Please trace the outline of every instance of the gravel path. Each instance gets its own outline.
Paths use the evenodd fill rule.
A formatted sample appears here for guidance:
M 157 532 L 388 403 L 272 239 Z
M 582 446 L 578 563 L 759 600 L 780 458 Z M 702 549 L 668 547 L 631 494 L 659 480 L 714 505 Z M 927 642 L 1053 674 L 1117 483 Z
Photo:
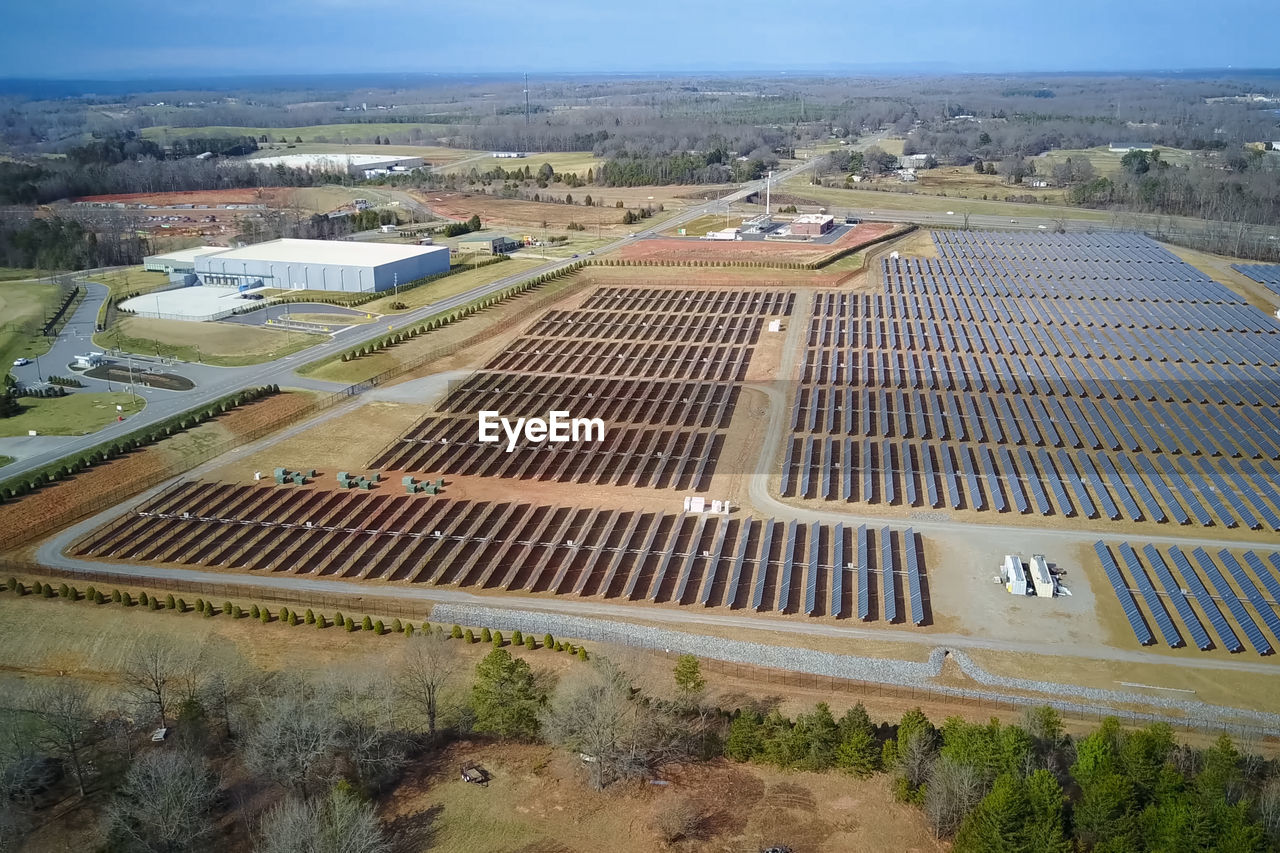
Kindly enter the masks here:
M 432 622 L 522 631 L 691 654 L 704 658 L 866 682 L 925 689 L 948 696 L 1040 706 L 1046 704 L 1068 713 L 1096 715 L 1101 704 L 1117 716 L 1137 722 L 1163 721 L 1213 730 L 1242 730 L 1267 735 L 1280 734 L 1280 714 L 1231 708 L 1190 700 L 1000 676 L 986 672 L 963 652 L 937 646 L 925 662 L 888 660 L 710 637 L 639 625 L 541 612 L 441 603 L 432 607 Z M 947 655 L 957 662 L 965 675 L 988 687 L 1044 694 L 1031 697 L 991 690 L 977 690 L 933 684 L 930 680 L 940 674 Z M 1113 708 L 1117 705 L 1145 706 L 1156 710 L 1147 713 Z

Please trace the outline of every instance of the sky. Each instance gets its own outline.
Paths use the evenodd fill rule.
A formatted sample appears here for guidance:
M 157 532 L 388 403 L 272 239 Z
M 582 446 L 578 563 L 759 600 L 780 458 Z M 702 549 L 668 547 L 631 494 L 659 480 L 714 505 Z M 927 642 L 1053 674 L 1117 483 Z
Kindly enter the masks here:
M 738 0 L 524 0 L 217 0 L 208 3 L 173 0 L 44 0 L 6 4 L 0 40 L 0 77 L 132 79 L 175 74 L 215 77 L 246 75 L 381 72 L 537 72 L 934 71 L 955 72 L 1164 70 L 1280 67 L 1275 0 L 1125 2 L 1121 0 L 1075 0 L 1065 3 L 981 0 L 867 3 L 863 0 Z

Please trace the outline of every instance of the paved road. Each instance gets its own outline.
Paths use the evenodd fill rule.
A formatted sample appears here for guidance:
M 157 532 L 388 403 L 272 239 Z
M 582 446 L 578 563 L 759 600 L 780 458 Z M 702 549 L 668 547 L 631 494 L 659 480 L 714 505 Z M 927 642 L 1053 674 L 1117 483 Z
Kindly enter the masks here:
M 89 436 L 71 438 L 56 451 L 34 453 L 5 467 L 2 474 L 7 477 L 21 474 L 131 431 L 211 401 L 245 387 L 272 384 L 297 387 L 303 384 L 293 370 L 309 362 L 340 353 L 386 332 L 385 324 L 379 323 L 354 326 L 338 332 L 325 342 L 273 362 L 240 368 L 207 368 L 215 372 L 201 377 L 195 389 L 182 393 L 154 394 L 143 412 L 123 423 L 117 423 Z M 454 309 L 542 274 L 566 268 L 574 263 L 574 259 L 558 259 L 518 272 L 387 320 L 398 328 L 412 325 L 438 313 Z M 661 223 L 663 230 L 697 218 L 726 201 L 737 201 L 763 188 L 763 180 L 748 183 L 728 197 L 692 207 Z M 656 235 L 656 230 L 640 230 L 597 249 L 598 255 L 614 250 L 637 240 Z M 812 168 L 813 162 L 808 160 L 774 177 L 777 182 Z M 180 372 L 188 374 L 193 365 L 182 364 Z M 96 320 L 96 306 L 90 316 Z

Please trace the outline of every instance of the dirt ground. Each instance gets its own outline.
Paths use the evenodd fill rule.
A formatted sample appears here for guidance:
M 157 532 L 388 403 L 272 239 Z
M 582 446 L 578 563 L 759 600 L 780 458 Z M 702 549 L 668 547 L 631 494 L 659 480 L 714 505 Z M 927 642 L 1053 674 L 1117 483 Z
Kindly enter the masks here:
M 201 204 L 213 207 L 224 204 L 264 204 L 270 207 L 284 207 L 292 203 L 296 191 L 289 188 L 242 188 L 236 189 L 148 193 L 114 194 L 78 197 L 72 200 L 77 202 L 134 205 L 151 205 L 162 207 L 184 204 Z
M 588 853 L 607 848 L 618 853 L 647 853 L 664 848 L 652 825 L 655 816 L 675 802 L 694 802 L 705 817 L 705 829 L 695 838 L 669 849 L 739 853 L 785 844 L 796 853 L 831 851 L 933 851 L 947 848 L 928 831 L 920 810 L 894 802 L 885 776 L 862 780 L 835 773 L 789 772 L 720 760 L 705 764 L 667 767 L 659 784 L 618 783 L 597 794 L 589 788 L 581 763 L 550 747 L 459 743 L 450 747 L 429 766 L 421 767 L 380 809 L 390 826 L 418 830 L 440 853 Z M 462 762 L 476 762 L 492 775 L 487 788 L 470 785 L 457 778 Z
M 864 245 L 888 233 L 898 226 L 880 223 L 863 223 L 855 226 L 833 243 L 795 243 L 776 241 L 720 241 L 673 238 L 648 239 L 627 245 L 618 254 L 622 259 L 635 261 L 658 260 L 691 261 L 769 261 L 786 263 L 797 262 L 802 263 L 815 261 L 836 251 Z

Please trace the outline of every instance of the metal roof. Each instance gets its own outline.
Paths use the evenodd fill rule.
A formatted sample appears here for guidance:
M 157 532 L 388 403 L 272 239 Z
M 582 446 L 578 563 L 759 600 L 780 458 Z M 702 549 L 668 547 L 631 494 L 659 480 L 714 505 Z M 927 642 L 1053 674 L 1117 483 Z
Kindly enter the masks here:
M 364 242 L 291 239 L 285 238 L 224 251 L 217 255 L 216 261 L 253 261 L 291 263 L 309 263 L 357 266 L 376 266 L 449 250 L 447 246 L 423 246 Z

